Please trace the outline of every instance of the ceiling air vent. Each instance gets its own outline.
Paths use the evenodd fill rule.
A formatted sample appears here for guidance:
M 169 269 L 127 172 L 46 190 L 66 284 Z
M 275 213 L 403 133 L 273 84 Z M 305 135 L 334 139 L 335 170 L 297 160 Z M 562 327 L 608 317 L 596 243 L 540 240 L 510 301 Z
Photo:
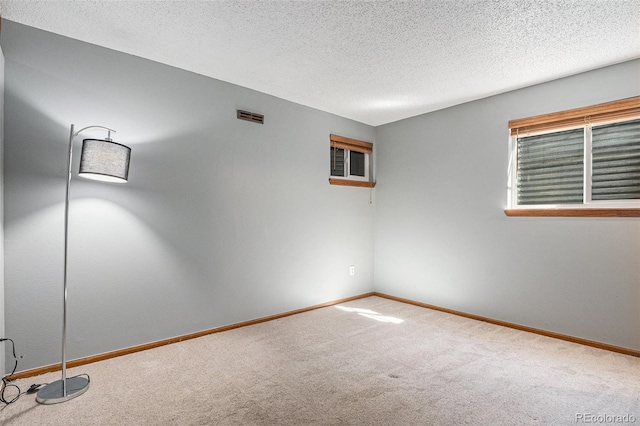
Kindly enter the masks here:
M 264 115 L 259 114 L 241 110 L 237 110 L 237 118 L 243 120 L 249 121 L 261 124 L 264 124 Z

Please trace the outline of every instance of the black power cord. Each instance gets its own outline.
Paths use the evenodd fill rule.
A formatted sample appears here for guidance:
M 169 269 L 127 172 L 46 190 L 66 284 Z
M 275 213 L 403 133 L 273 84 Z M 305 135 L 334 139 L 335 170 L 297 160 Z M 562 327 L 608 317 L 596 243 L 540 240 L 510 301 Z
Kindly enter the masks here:
M 12 373 L 2 378 L 2 382 L 0 396 L 0 402 L 8 405 L 18 400 L 21 394 L 20 389 L 17 385 L 9 384 L 8 382 L 8 378 L 15 373 L 17 366 L 17 357 L 15 353 L 15 344 L 13 340 L 8 338 L 0 339 L 0 342 L 5 341 L 10 341 L 12 344 L 12 353 L 15 361 Z M 17 389 L 17 394 L 11 399 L 7 399 L 6 393 L 8 389 L 12 388 Z
M 9 338 L 1 338 L 0 342 L 9 341 L 12 343 L 12 354 L 14 358 L 14 366 L 12 371 L 9 375 L 5 376 L 1 379 L 2 383 L 0 386 L 0 402 L 8 405 L 17 401 L 21 395 L 25 394 L 31 394 L 36 392 L 44 384 L 32 384 L 28 390 L 22 393 L 20 389 L 17 385 L 9 383 L 9 379 L 15 372 L 17 368 L 18 359 L 16 355 L 15 348 L 15 344 L 13 340 Z M 6 395 L 7 389 L 15 389 L 16 394 L 11 397 Z

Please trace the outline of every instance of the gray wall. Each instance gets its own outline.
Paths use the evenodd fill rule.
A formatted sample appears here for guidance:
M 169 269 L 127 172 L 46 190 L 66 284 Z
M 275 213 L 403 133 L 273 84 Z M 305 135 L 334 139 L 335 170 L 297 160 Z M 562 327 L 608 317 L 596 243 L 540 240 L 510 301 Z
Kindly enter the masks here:
M 640 95 L 640 61 L 636 60 L 477 101 L 382 126 L 376 129 L 377 172 L 375 232 L 375 290 L 423 302 L 507 321 L 640 350 L 640 218 L 508 218 L 504 214 L 507 196 L 508 142 L 508 120 L 606 102 Z
M 13 23 L 4 20 L 2 42 L 6 58 L 6 121 L 5 146 L 6 328 L 23 356 L 19 370 L 60 362 L 61 343 L 64 197 L 66 173 L 66 150 L 71 122 L 80 127 L 99 125 L 116 128 L 115 140 L 133 148 L 129 184 L 119 186 L 73 178 L 71 186 L 68 313 L 69 360 L 326 302 L 371 291 L 373 283 L 373 210 L 368 189 L 329 186 L 329 133 L 373 141 L 374 128 L 247 89 Z M 264 126 L 235 119 L 236 108 L 266 114 Z M 348 276 L 350 264 L 356 265 L 356 276 Z M 105 133 L 88 133 L 80 136 L 105 137 Z M 78 154 L 81 137 L 74 144 Z

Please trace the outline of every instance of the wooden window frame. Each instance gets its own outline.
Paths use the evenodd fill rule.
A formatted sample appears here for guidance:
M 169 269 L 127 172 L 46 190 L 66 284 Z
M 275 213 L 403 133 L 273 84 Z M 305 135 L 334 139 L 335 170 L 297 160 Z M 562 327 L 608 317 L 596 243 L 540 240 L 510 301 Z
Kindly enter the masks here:
M 370 163 L 372 152 L 373 154 L 373 143 L 368 142 L 331 134 L 330 137 L 330 147 L 363 153 L 367 155 L 366 160 Z M 374 188 L 376 183 L 372 181 L 370 164 L 368 164 L 368 180 L 360 180 L 345 178 L 333 177 L 332 175 L 329 179 L 329 183 L 332 185 L 344 186 L 361 187 Z
M 515 202 L 516 169 L 517 163 L 514 151 L 517 147 L 517 137 L 537 134 L 555 132 L 588 126 L 640 119 L 640 96 L 606 103 L 509 121 L 511 158 L 510 162 L 509 201 L 509 208 L 503 210 L 507 216 L 543 217 L 547 216 L 562 217 L 640 217 L 640 201 L 618 201 L 619 206 L 592 204 L 558 206 L 554 205 L 518 206 Z

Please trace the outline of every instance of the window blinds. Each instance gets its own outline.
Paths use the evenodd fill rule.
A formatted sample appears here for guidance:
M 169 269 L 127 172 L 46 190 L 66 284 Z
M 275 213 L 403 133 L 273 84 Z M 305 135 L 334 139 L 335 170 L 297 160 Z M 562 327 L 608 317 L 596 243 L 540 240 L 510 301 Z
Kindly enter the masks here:
M 566 131 L 518 138 L 517 163 L 517 192 L 519 205 L 570 204 L 579 204 L 583 203 L 584 165 L 584 131 L 582 128 Z
M 331 165 L 331 176 L 335 176 L 344 177 L 345 175 L 345 150 L 340 148 L 332 147 L 330 149 L 331 159 L 330 157 Z
M 592 200 L 629 199 L 640 199 L 640 120 L 636 120 L 592 127 Z

